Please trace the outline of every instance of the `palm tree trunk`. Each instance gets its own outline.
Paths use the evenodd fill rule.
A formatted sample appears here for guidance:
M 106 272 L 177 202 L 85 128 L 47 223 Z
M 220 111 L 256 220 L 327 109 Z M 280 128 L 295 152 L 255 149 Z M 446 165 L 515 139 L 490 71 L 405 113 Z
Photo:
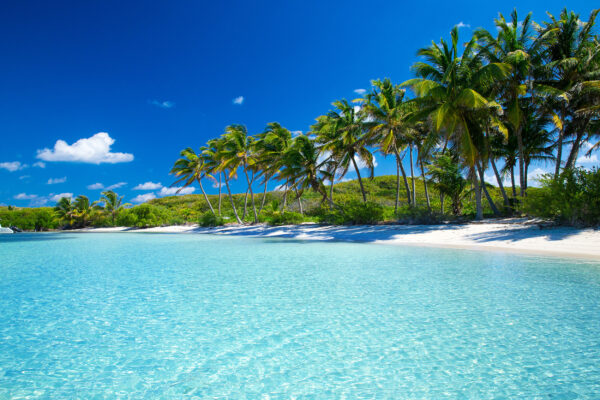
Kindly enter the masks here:
M 264 207 L 266 199 L 267 191 L 268 178 L 265 175 L 265 181 L 263 195 L 261 205 L 258 213 L 260 214 L 262 211 Z
M 256 208 L 255 203 L 254 196 L 252 188 L 252 185 L 254 177 L 254 172 L 252 175 L 252 180 L 249 178 L 246 167 L 244 170 L 247 179 L 248 185 L 248 189 L 250 193 L 251 201 L 252 206 L 254 215 L 254 222 L 257 223 L 258 221 L 258 217 Z
M 522 135 L 522 129 L 520 126 L 517 130 L 517 138 L 519 158 L 519 162 L 520 184 L 520 194 L 522 198 L 526 195 L 524 181 L 524 149 Z
M 229 182 L 229 180 L 226 173 L 224 174 L 226 187 L 227 188 L 228 194 L 232 208 L 233 211 L 237 221 L 240 224 L 242 224 L 242 221 L 241 221 L 237 212 L 230 189 Z
M 557 152 L 556 159 L 555 174 L 554 179 L 558 178 L 560 171 L 562 160 L 562 152 L 564 133 L 564 120 L 562 117 L 564 114 L 564 110 L 561 116 L 561 126 L 559 130 L 559 134 L 557 142 Z
M 483 218 L 482 199 L 481 192 L 477 177 L 477 174 L 474 167 L 471 167 L 471 173 L 472 187 L 475 192 L 476 210 L 476 220 L 482 220 Z
M 295 190 L 294 188 L 297 198 L 297 200 L 299 208 L 299 213 L 303 215 L 303 204 L 302 206 L 301 196 L 300 196 L 298 191 L 296 187 Z
M 284 191 L 282 206 L 282 211 L 284 211 L 287 205 L 288 186 L 288 182 L 286 180 Z
M 399 168 L 400 162 L 397 156 L 396 159 L 396 165 L 397 169 L 396 176 L 396 188 L 395 205 L 394 214 L 397 214 L 398 210 L 399 203 L 400 189 L 400 166 Z
M 411 193 L 407 179 L 407 176 L 403 166 L 403 158 L 404 156 L 401 157 L 397 149 L 395 147 L 395 156 L 396 154 L 397 163 L 401 171 L 404 182 L 407 196 L 407 201 L 410 206 L 412 202 L 411 197 Z
M 442 216 L 444 213 L 444 203 L 445 197 L 443 193 L 440 193 L 440 209 Z
M 249 186 L 246 190 L 244 200 L 244 206 L 243 211 L 242 220 L 245 220 L 247 212 L 247 202 L 249 190 Z
M 219 172 L 219 179 L 218 183 L 219 185 L 218 194 L 219 198 L 218 203 L 218 213 L 220 217 L 221 215 L 222 195 L 221 178 L 222 172 Z
M 478 161 L 477 164 L 477 168 L 479 172 L 481 187 L 492 210 L 495 216 L 499 216 L 500 214 L 499 210 L 498 209 L 492 199 L 489 193 L 485 184 L 484 175 L 484 170 L 479 163 Z
M 498 171 L 494 160 L 492 156 L 490 159 L 492 167 L 493 170 L 503 197 L 504 205 L 507 206 L 509 205 L 509 200 L 504 188 L 501 177 Z
M 330 193 L 329 198 L 330 206 L 332 206 L 332 208 L 334 204 L 333 199 L 334 184 L 336 172 L 337 172 L 337 168 L 338 167 L 334 168 L 333 173 L 331 180 Z
M 411 176 L 412 186 L 412 206 L 416 206 L 416 192 L 415 181 L 413 164 L 413 160 L 412 143 L 409 147 L 410 161 Z
M 583 136 L 585 132 L 586 131 L 582 129 L 580 132 L 578 132 L 572 146 L 568 157 L 566 163 L 565 167 L 566 169 L 570 169 L 574 167 L 576 162 L 581 145 L 583 140 Z
M 514 166 L 515 165 L 511 166 L 511 181 L 513 198 L 515 198 L 516 200 L 517 195 L 515 179 L 514 174 Z
M 367 203 L 366 202 L 366 195 L 361 177 L 359 170 L 359 169 L 353 156 L 351 159 L 357 175 L 361 191 L 363 199 L 363 202 Z
M 427 206 L 430 211 L 431 209 L 430 200 L 427 183 L 425 175 L 424 168 L 422 160 L 420 160 L 420 164 L 421 174 L 424 186 L 424 191 L 425 191 Z
M 209 206 L 210 209 L 214 217 L 215 216 L 216 216 L 215 212 L 209 199 L 204 189 L 200 178 L 197 179 L 200 188 L 205 200 Z

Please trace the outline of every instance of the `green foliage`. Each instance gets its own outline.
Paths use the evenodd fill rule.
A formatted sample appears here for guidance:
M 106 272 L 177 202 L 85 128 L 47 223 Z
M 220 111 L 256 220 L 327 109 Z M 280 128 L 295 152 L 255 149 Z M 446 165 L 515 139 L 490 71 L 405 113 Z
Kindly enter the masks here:
M 205 227 L 211 227 L 220 226 L 224 225 L 225 221 L 221 216 L 216 216 L 211 212 L 204 212 L 200 217 L 199 221 L 199 225 Z
M 351 200 L 339 206 L 332 208 L 326 207 L 322 207 L 315 212 L 315 216 L 322 222 L 330 224 L 374 224 L 384 220 L 384 216 L 385 212 L 384 208 L 381 204 L 373 202 L 364 202 L 357 200 Z
M 149 204 L 142 204 L 134 207 L 130 210 L 135 216 L 135 226 L 141 228 L 155 227 L 170 223 L 169 214 L 166 208 Z
M 287 211 L 281 212 L 276 212 L 272 214 L 266 218 L 266 222 L 272 225 L 283 225 L 298 224 L 304 222 L 305 219 L 303 215 L 299 213 Z
M 19 208 L 10 206 L 8 207 L 0 207 L 0 224 L 6 227 L 13 226 L 22 230 L 39 231 L 44 231 L 54 229 L 58 226 L 58 222 L 55 217 L 52 209 L 47 207 L 35 208 Z
M 528 195 L 524 204 L 525 211 L 531 215 L 554 219 L 562 223 L 577 225 L 592 226 L 600 224 L 600 170 L 596 167 L 589 171 L 581 168 L 564 170 L 556 180 L 548 174 L 541 180 L 542 189 Z

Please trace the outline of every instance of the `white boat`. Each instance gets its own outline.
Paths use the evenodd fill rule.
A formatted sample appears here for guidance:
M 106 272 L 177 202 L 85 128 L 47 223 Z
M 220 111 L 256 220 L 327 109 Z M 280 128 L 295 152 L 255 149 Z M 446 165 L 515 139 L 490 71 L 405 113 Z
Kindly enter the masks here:
M 12 229 L 8 228 L 3 228 L 0 223 L 0 234 L 9 233 L 14 233 Z

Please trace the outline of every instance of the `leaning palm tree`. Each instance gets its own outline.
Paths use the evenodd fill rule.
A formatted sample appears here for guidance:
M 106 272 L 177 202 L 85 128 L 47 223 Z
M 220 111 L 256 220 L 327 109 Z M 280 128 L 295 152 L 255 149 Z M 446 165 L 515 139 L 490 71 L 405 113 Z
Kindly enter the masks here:
M 116 219 L 121 211 L 126 207 L 132 205 L 128 203 L 123 204 L 123 200 L 124 196 L 118 196 L 113 190 L 109 190 L 101 193 L 100 202 L 103 203 L 103 210 L 110 214 L 113 227 L 115 225 Z
M 258 218 L 252 186 L 252 181 L 247 171 L 252 171 L 256 162 L 253 146 L 254 137 L 248 135 L 245 125 L 230 125 L 225 128 L 224 140 L 220 168 L 229 170 L 229 178 L 235 177 L 239 168 L 241 168 L 245 174 L 251 199 L 254 216 L 254 223 L 258 222 Z
M 70 197 L 61 197 L 57 203 L 54 208 L 54 210 L 58 218 L 66 222 L 68 226 L 72 226 L 74 222 L 75 214 L 75 207 Z
M 202 193 L 213 215 L 217 216 L 210 201 L 203 187 L 202 180 L 206 175 L 205 160 L 201 154 L 197 154 L 189 147 L 180 152 L 181 159 L 180 157 L 176 162 L 170 172 L 178 178 L 171 186 L 183 182 L 182 188 L 189 186 L 195 182 L 198 182 Z
M 402 86 L 410 87 L 417 96 L 414 102 L 419 106 L 411 118 L 414 121 L 421 121 L 427 118 L 431 121 L 431 134 L 444 136 L 451 141 L 469 169 L 476 195 L 477 219 L 483 219 L 481 192 L 476 171 L 485 150 L 482 121 L 482 114 L 487 115 L 486 124 L 488 128 L 497 128 L 507 132 L 499 118 L 499 105 L 493 101 L 486 99 L 479 91 L 485 92 L 490 86 L 505 78 L 511 70 L 509 65 L 502 63 L 490 63 L 484 66 L 481 58 L 475 51 L 477 46 L 476 37 L 467 42 L 461 55 L 458 49 L 458 29 L 456 26 L 451 32 L 451 42 L 449 43 L 442 39 L 440 44 L 433 43 L 430 47 L 421 49 L 416 53 L 428 62 L 416 62 L 412 68 L 418 77 L 404 82 Z
M 75 217 L 79 219 L 79 224 L 83 227 L 87 226 L 89 220 L 93 215 L 95 210 L 96 202 L 90 202 L 88 197 L 83 195 L 79 195 L 73 203 L 74 207 L 73 213 Z
M 322 142 L 323 148 L 332 152 L 332 155 L 339 154 L 339 160 L 338 167 L 341 171 L 340 175 L 343 176 L 347 173 L 351 165 L 353 166 L 360 186 L 363 202 L 367 202 L 366 193 L 358 165 L 358 161 L 362 161 L 371 173 L 373 177 L 374 159 L 372 154 L 366 145 L 364 137 L 366 114 L 360 107 L 354 106 L 346 100 L 342 100 L 333 102 L 335 109 L 331 111 L 326 115 L 317 118 L 317 123 L 310 128 L 314 132 L 328 132 L 328 141 Z
M 368 144 L 375 145 L 384 156 L 391 154 L 395 155 L 397 168 L 396 179 L 396 189 L 395 212 L 397 212 L 399 204 L 400 182 L 400 172 L 404 181 L 408 205 L 412 204 L 412 197 L 403 163 L 402 151 L 407 148 L 410 142 L 411 126 L 407 121 L 407 116 L 409 110 L 405 101 L 405 90 L 391 83 L 389 78 L 382 80 L 372 80 L 373 90 L 366 95 L 364 109 L 370 120 L 368 124 L 369 128 L 366 137 Z
M 205 158 L 207 171 L 214 178 L 215 173 L 220 175 L 222 174 L 225 181 L 225 184 L 232 209 L 237 222 L 241 224 L 242 222 L 237 211 L 233 198 L 229 184 L 230 176 L 235 176 L 235 171 L 229 169 L 224 163 L 226 155 L 224 150 L 225 146 L 225 139 L 222 135 L 219 139 L 212 139 L 207 142 L 207 146 L 203 148 L 202 154 Z

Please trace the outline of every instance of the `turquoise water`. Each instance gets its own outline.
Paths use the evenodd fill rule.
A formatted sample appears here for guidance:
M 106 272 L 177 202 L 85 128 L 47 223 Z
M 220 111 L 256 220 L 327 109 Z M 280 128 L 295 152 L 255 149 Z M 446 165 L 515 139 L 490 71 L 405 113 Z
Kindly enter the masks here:
M 112 398 L 347 399 L 567 399 L 600 397 L 600 264 L 595 262 L 471 251 L 362 244 L 309 242 L 201 235 L 121 234 L 20 234 L 0 236 L 0 399 L 19 398 Z

